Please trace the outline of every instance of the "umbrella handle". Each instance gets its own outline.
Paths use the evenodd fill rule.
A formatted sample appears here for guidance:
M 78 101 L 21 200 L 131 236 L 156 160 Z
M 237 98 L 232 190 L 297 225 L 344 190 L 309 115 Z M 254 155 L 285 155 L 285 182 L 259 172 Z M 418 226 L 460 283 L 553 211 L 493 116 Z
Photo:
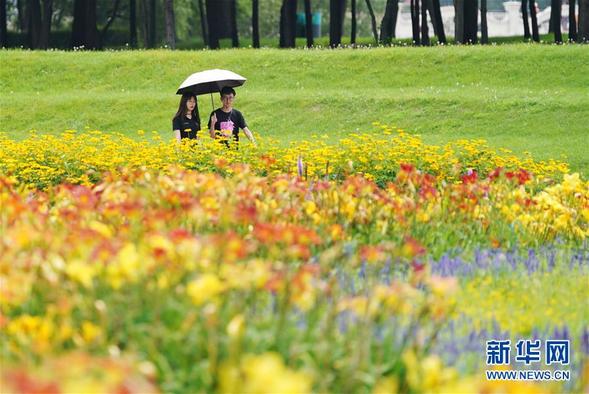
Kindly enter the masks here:
M 212 109 L 214 112 L 214 105 L 212 91 L 210 95 L 211 99 Z

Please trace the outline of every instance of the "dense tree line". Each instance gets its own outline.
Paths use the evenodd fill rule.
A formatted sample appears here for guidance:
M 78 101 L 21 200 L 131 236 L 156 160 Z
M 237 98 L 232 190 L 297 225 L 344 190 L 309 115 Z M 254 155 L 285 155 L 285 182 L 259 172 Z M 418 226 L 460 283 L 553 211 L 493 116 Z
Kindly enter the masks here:
M 199 37 L 205 45 L 212 49 L 220 48 L 220 40 L 228 38 L 234 47 L 245 44 L 239 35 L 251 37 L 251 45 L 256 48 L 260 47 L 261 29 L 269 30 L 268 26 L 276 25 L 279 45 L 284 48 L 295 47 L 297 36 L 301 36 L 297 13 L 304 15 L 303 34 L 307 46 L 314 45 L 313 26 L 313 13 L 319 11 L 323 13 L 331 47 L 340 46 L 349 23 L 350 44 L 355 45 L 359 29 L 372 35 L 376 44 L 389 44 L 394 39 L 399 9 L 399 0 L 146 0 L 0 0 L 0 46 L 7 47 L 9 32 L 7 27 L 9 19 L 13 31 L 19 31 L 26 36 L 26 47 L 43 49 L 51 46 L 50 38 L 52 30 L 68 28 L 71 33 L 70 47 L 82 47 L 88 49 L 99 49 L 104 47 L 113 26 L 128 32 L 126 42 L 132 47 L 154 48 L 163 45 L 175 49 L 179 38 Z M 487 12 L 489 3 L 496 4 L 496 0 L 451 0 L 455 10 L 455 42 L 465 44 L 479 43 L 488 44 Z M 449 0 L 409 0 L 414 45 L 430 45 L 431 36 L 436 36 L 439 43 L 447 42 L 441 13 L 441 1 L 447 5 Z M 589 0 L 568 0 L 569 41 L 589 42 Z M 540 41 L 535 0 L 521 0 L 522 19 L 525 39 Z M 550 26 L 556 43 L 562 42 L 561 21 L 562 0 L 545 0 L 550 2 L 552 12 Z M 383 17 L 377 21 L 376 12 Z M 429 31 L 430 22 L 434 31 Z

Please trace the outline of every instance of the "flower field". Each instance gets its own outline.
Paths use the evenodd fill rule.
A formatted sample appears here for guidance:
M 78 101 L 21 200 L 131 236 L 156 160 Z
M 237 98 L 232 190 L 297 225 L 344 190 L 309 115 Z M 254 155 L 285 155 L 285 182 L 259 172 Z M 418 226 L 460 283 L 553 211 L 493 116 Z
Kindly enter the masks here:
M 543 162 L 489 147 L 484 141 L 456 141 L 443 146 L 427 145 L 417 136 L 379 124 L 379 133 L 353 135 L 334 146 L 322 142 L 322 136 L 283 148 L 271 140 L 230 150 L 213 141 L 184 144 L 166 143 L 159 135 L 141 132 L 136 139 L 96 131 L 68 132 L 56 137 L 34 133 L 21 142 L 0 137 L 0 332 L 2 344 L 0 382 L 3 392 L 118 392 L 131 393 L 172 392 L 271 393 L 338 392 L 539 393 L 582 392 L 589 389 L 589 182 L 559 161 Z M 570 340 L 570 364 L 566 367 L 510 363 L 509 369 L 569 369 L 570 380 L 528 383 L 486 380 L 485 342 L 502 339 Z

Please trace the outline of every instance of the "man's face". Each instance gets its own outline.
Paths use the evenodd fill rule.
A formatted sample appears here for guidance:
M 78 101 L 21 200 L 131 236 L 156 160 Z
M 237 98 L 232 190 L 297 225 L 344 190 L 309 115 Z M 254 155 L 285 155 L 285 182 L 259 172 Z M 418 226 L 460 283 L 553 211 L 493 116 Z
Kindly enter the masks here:
M 232 94 L 226 94 L 221 97 L 221 100 L 224 106 L 231 106 L 234 100 L 235 96 Z

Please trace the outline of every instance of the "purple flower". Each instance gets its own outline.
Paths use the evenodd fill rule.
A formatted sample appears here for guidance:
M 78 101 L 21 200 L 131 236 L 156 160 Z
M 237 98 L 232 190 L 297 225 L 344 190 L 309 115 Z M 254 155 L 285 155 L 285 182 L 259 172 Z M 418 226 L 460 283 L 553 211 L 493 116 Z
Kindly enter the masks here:
M 301 156 L 299 154 L 297 162 L 297 166 L 298 176 L 302 178 L 304 171 L 303 173 L 304 167 L 303 161 Z

